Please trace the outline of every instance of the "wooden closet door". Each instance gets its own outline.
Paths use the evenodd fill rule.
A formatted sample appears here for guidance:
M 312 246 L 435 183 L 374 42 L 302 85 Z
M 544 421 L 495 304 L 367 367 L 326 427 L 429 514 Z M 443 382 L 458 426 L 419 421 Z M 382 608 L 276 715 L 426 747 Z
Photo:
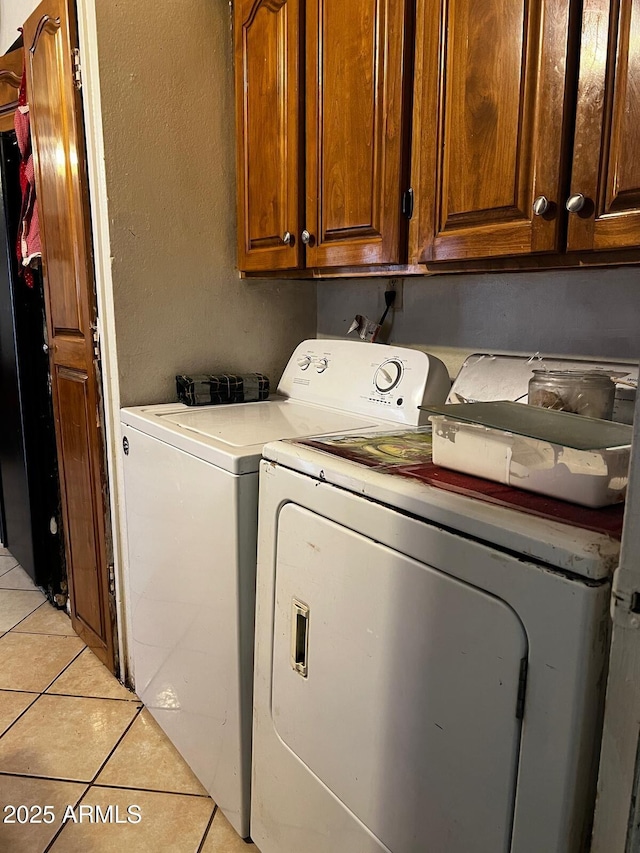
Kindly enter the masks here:
M 294 269 L 302 265 L 303 251 L 299 238 L 302 189 L 299 172 L 300 168 L 301 113 L 299 104 L 300 16 L 300 0 L 236 0 L 234 14 L 237 165 L 238 267 L 245 271 Z
M 581 211 L 569 214 L 568 249 L 610 249 L 640 246 L 640 85 L 640 4 L 631 0 L 584 0 L 575 138 L 571 184 L 571 195 L 581 194 L 585 200 Z
M 525 254 L 559 249 L 563 209 L 561 161 L 566 138 L 564 104 L 569 56 L 570 0 L 447 0 L 440 3 L 418 1 L 416 73 L 412 157 L 412 184 L 415 194 L 415 215 L 410 227 L 410 263 Z M 545 197 L 548 207 L 542 215 L 533 215 L 533 200 Z
M 109 545 L 105 521 L 108 511 L 108 496 L 104 466 L 104 441 L 100 400 L 100 367 L 94 339 L 96 312 L 90 235 L 81 100 L 74 83 L 72 53 L 77 44 L 74 6 L 71 0 L 44 0 L 24 24 L 28 95 L 43 253 L 43 265 L 52 386 L 63 506 L 64 531 L 72 623 L 76 631 L 108 667 L 114 670 L 114 618 L 109 589 Z
M 306 19 L 306 217 L 303 226 L 310 235 L 307 251 L 307 267 L 322 267 L 379 264 L 400 262 L 402 232 L 401 195 L 406 186 L 403 182 L 403 102 L 405 81 L 405 0 L 308 0 Z

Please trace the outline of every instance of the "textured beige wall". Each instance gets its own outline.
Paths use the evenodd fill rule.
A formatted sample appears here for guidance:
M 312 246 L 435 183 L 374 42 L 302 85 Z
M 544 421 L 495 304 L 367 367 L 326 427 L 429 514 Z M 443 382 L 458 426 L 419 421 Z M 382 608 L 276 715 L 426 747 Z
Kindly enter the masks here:
M 316 335 L 316 285 L 311 282 L 243 282 L 235 271 L 236 251 L 234 113 L 230 6 L 222 0 L 97 0 L 96 6 L 113 271 L 116 330 L 122 406 L 175 400 L 175 373 L 226 370 L 265 371 L 275 384 L 293 348 L 301 339 Z
M 18 27 L 20 27 L 36 7 L 41 0 L 0 0 L 0 54 L 4 54 L 19 36 Z

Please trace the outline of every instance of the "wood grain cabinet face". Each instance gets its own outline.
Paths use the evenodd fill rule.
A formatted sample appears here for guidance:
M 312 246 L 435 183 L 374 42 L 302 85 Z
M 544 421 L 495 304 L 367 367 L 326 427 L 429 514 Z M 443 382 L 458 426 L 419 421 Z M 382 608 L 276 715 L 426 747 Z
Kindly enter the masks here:
M 571 193 L 584 195 L 586 201 L 582 210 L 569 216 L 568 250 L 594 249 L 602 250 L 640 246 L 640 4 L 635 0 L 585 0 L 583 8 L 581 49 L 575 136 L 572 166 Z
M 569 40 L 570 0 L 446 0 L 418 3 L 416 70 L 413 125 L 412 180 L 417 208 L 410 232 L 410 261 L 414 263 L 554 251 L 559 249 L 563 178 L 562 153 Z M 535 198 L 545 198 L 548 207 L 542 215 L 535 215 L 532 206 Z
M 239 269 L 251 271 L 398 263 L 406 252 L 406 235 L 401 213 L 406 137 L 404 101 L 406 94 L 406 0 L 238 0 L 235 9 L 235 42 L 238 190 Z
M 540 253 L 640 248 L 640 29 L 640 4 L 634 0 L 515 0 L 441 0 L 418 4 L 416 70 L 413 124 L 412 181 L 416 195 L 416 215 L 410 227 L 409 260 L 413 263 L 522 256 Z M 570 197 L 579 210 L 569 213 L 565 207 Z
M 318 267 L 400 263 L 402 220 L 401 208 L 403 151 L 405 10 L 404 0 L 308 0 L 306 7 L 306 210 L 305 227 L 312 237 L 307 250 L 307 266 Z
M 301 265 L 303 255 L 299 239 L 300 227 L 301 187 L 299 179 L 300 145 L 299 70 L 300 48 L 300 0 L 237 0 L 234 11 L 236 116 L 237 126 L 238 260 L 240 269 L 248 271 L 295 269 Z

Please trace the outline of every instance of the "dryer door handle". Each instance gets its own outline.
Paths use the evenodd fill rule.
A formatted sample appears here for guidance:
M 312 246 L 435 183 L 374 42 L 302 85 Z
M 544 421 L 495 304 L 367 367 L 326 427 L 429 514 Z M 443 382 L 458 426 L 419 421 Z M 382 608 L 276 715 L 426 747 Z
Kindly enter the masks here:
M 292 668 L 304 678 L 308 675 L 307 666 L 309 631 L 309 607 L 302 602 L 294 598 L 292 601 L 291 662 Z

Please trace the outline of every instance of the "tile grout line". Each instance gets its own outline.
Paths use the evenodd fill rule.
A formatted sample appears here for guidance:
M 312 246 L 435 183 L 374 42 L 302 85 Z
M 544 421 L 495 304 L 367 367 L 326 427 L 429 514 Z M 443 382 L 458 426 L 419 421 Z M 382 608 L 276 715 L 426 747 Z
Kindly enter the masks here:
M 46 692 L 40 695 L 51 697 L 80 698 L 104 700 L 105 701 L 111 701 L 135 703 L 141 701 L 136 695 L 132 693 L 132 698 L 107 697 L 103 696 L 89 696 L 81 694 Z M 47 689 L 48 690 L 55 684 L 55 680 Z M 31 691 L 22 691 L 26 693 Z M 122 684 L 119 681 L 118 684 Z
M 18 589 L 26 591 L 39 591 L 44 593 L 44 587 L 38 585 L 24 569 L 20 564 L 16 564 L 0 574 L 0 590 L 13 590 Z M 26 577 L 30 585 L 17 587 L 9 586 L 1 586 L 1 584 L 7 580 L 9 575 L 17 570 L 19 575 L 22 571 Z
M 74 657 L 43 691 L 42 695 L 50 695 L 66 696 L 78 698 L 87 698 L 110 699 L 114 701 L 141 701 L 133 691 L 129 691 L 136 699 L 122 699 L 111 697 L 88 697 L 75 694 L 70 694 L 62 693 L 58 694 L 48 693 L 47 692 L 72 664 L 76 662 L 81 655 L 86 651 L 92 650 L 85 644 L 83 649 Z M 118 684 L 128 690 L 130 689 L 117 679 L 105 666 L 105 670 L 111 675 Z M 70 636 L 68 635 L 50 635 L 39 635 L 42 636 Z M 71 636 L 77 637 L 78 635 L 75 634 Z
M 16 692 L 32 694 L 35 697 L 0 735 L 0 741 L 36 703 L 41 698 L 46 695 L 52 697 L 61 696 L 64 698 L 94 698 L 100 701 L 136 702 L 141 700 L 132 700 L 110 699 L 106 697 L 90 697 L 76 696 L 64 694 L 47 694 L 45 691 L 49 689 L 55 682 L 79 657 L 89 647 L 85 645 L 46 687 L 44 691 L 39 692 L 35 691 L 31 691 L 9 690 L 8 692 Z M 140 713 L 143 707 L 142 702 L 133 718 L 99 769 L 94 780 L 103 768 L 105 763 L 111 756 L 113 752 Z M 52 777 L 45 777 L 31 776 L 31 774 L 3 774 L 0 770 L 0 775 L 16 775 L 22 777 L 27 776 L 31 778 L 54 778 Z M 81 780 L 68 780 L 60 780 L 78 782 Z M 40 635 L 43 636 L 60 636 L 58 635 Z M 91 785 L 92 781 L 85 783 Z
M 0 689 L 0 693 L 5 692 L 9 692 L 28 693 L 33 694 L 38 696 L 43 695 L 39 691 L 31 690 L 22 690 L 18 688 L 12 688 L 2 687 Z
M 30 617 L 38 610 L 44 607 L 45 604 L 49 604 L 56 612 L 65 613 L 66 615 L 66 611 L 56 607 L 49 600 L 45 594 L 45 601 L 44 601 L 30 613 L 25 616 L 11 628 L 10 628 L 8 632 L 13 632 L 20 625 Z M 36 632 L 16 632 L 19 633 L 38 633 Z M 50 632 L 43 632 L 47 635 L 51 636 Z M 54 635 L 57 636 L 71 636 L 70 635 L 63 635 Z M 73 636 L 77 636 L 74 631 Z M 36 591 L 40 591 L 38 588 Z
M 0 739 L 9 732 L 18 721 L 35 703 L 39 699 L 42 694 L 41 692 L 33 691 L 36 698 L 22 711 L 2 733 L 2 735 L 0 735 Z M 12 692 L 21 692 L 32 693 L 32 691 L 20 691 L 15 690 Z M 28 614 L 22 621 L 32 614 Z M 33 612 L 40 608 L 35 608 Z M 40 606 L 45 603 L 44 601 Z M 16 623 L 20 625 L 20 622 Z
M 79 657 L 88 647 L 85 645 L 64 667 L 53 679 L 50 683 L 49 682 L 41 693 L 43 696 L 46 692 L 55 682 Z M 53 635 L 43 635 L 46 636 L 55 636 Z
M 98 787 L 119 790 L 129 790 L 179 796 L 186 796 L 198 799 L 212 799 L 208 793 L 202 794 L 198 794 L 190 792 L 150 788 L 138 786 L 134 787 L 130 785 L 119 785 L 112 783 L 98 782 L 100 783 L 92 783 L 93 787 Z
M 0 574 L 0 594 L 3 590 L 16 591 L 37 591 L 44 595 L 46 601 L 48 599 L 43 587 L 39 587 L 24 568 L 23 568 L 17 560 L 15 565 Z M 17 568 L 19 568 L 29 579 L 33 586 L 33 589 L 21 587 L 15 588 L 2 586 L 2 578 L 5 578 L 8 574 Z
M 84 799 L 92 788 L 96 779 L 119 745 L 124 737 L 140 714 L 142 709 L 142 705 L 118 739 L 116 743 L 100 766 L 93 778 L 89 783 L 80 783 L 88 785 L 74 805 L 74 812 L 77 807 Z M 42 852 L 48 853 L 66 826 L 66 824 L 61 824 L 57 831 L 49 843 Z
M 2 577 L 6 574 L 11 571 L 15 568 L 20 565 L 18 561 L 16 561 L 15 565 L 10 567 L 0 574 L 0 577 Z M 0 555 L 0 559 L 3 556 L 8 556 L 6 555 Z M 14 558 L 12 557 L 12 559 L 16 559 Z
M 2 733 L 0 736 L 0 739 L 4 737 L 11 729 L 26 713 L 35 703 L 39 699 L 41 694 L 30 694 L 34 696 L 34 698 L 23 710 L 10 724 Z
M 61 822 L 61 823 L 57 830 L 52 837 L 49 842 L 45 847 L 42 853 L 47 853 L 51 849 L 53 845 L 57 840 L 66 825 L 65 823 Z M 77 807 L 83 799 L 89 789 L 90 786 L 87 786 L 83 792 L 81 792 L 79 796 L 73 805 L 74 812 Z M 85 785 L 88 783 L 80 783 Z
M 26 712 L 32 708 L 38 700 L 40 698 L 44 695 L 44 691 L 37 693 L 37 691 L 21 691 L 15 690 L 12 692 L 36 693 L 36 699 L 28 705 L 7 728 L 0 736 L 0 740 L 11 730 Z M 83 648 L 61 671 L 45 689 L 48 689 L 57 679 L 76 659 L 84 650 Z M 43 635 L 46 636 L 55 636 L 53 635 Z M 81 699 L 85 697 L 77 697 Z
M 9 777 L 19 779 L 42 780 L 46 781 L 76 784 L 88 786 L 90 783 L 85 780 L 81 780 L 63 777 L 56 777 L 44 775 L 40 776 L 28 773 L 23 773 L 4 771 L 0 771 L 0 778 L 5 777 Z
M 107 697 L 78 696 L 66 694 L 38 693 L 31 691 L 15 691 L 0 689 L 0 693 L 5 692 L 20 692 L 29 694 L 35 697 L 23 711 L 9 725 L 5 731 L 0 734 L 0 740 L 6 735 L 27 711 L 31 709 L 40 698 L 75 698 L 86 699 L 109 702 L 109 701 L 135 704 L 141 700 L 130 700 L 114 699 Z M 0 770 L 0 775 L 12 775 L 5 772 Z M 41 777 L 35 776 L 32 778 L 58 778 L 56 777 Z M 15 774 L 22 776 L 31 774 Z M 70 779 L 65 781 L 80 781 Z M 138 714 L 142 709 L 140 707 Z
M 197 849 L 196 853 L 201 853 L 202 850 L 205 843 L 213 822 L 218 810 L 218 805 L 214 802 L 214 807 L 210 818 L 204 832 L 203 836 Z
M 4 632 L 3 636 L 14 631 L 14 629 L 32 615 L 32 614 L 46 603 L 50 603 L 45 595 L 45 600 L 18 621 Z M 20 590 L 0 589 L 0 595 L 2 591 L 9 592 L 37 592 L 41 595 L 44 595 L 39 589 L 33 590 Z M 20 631 L 15 633 L 21 633 Z M 28 633 L 27 631 L 22 633 Z
M 36 775 L 28 773 L 22 773 L 6 771 L 0 771 L 0 778 L 7 777 L 18 779 L 43 780 L 46 781 L 84 785 L 88 787 L 98 787 L 111 790 L 122 791 L 126 790 L 146 793 L 189 797 L 193 799 L 211 799 L 217 809 L 217 804 L 212 799 L 208 793 L 202 794 L 197 794 L 189 792 L 181 791 L 158 789 L 127 785 L 119 785 L 104 783 L 96 783 L 65 777 L 56 777 L 44 775 Z
M 141 792 L 173 796 L 190 796 L 202 799 L 210 798 L 209 795 L 192 795 L 175 792 L 165 791 L 159 791 L 151 789 L 126 787 L 118 788 L 117 786 L 103 785 L 96 785 L 92 783 L 80 782 L 72 780 L 63 780 L 53 779 L 50 781 L 67 781 L 87 785 L 86 789 L 84 790 L 76 801 L 73 807 L 74 811 L 77 807 L 87 796 L 94 787 L 98 787 L 119 790 L 128 790 L 132 792 Z M 206 841 L 209 832 L 214 819 L 218 811 L 218 805 L 213 801 L 213 810 L 205 828 L 202 838 L 198 846 L 196 853 L 201 853 L 203 846 Z M 43 851 L 43 853 L 48 853 L 62 832 L 66 824 L 61 825 Z M 27 777 L 37 779 L 50 777 Z M 0 774 L 0 775 L 19 775 L 17 774 Z
M 7 575 L 15 569 L 23 567 L 19 564 L 21 563 L 16 563 L 14 567 L 12 565 L 10 569 L 6 569 L 0 576 L 0 578 L 2 578 L 6 575 Z M 13 588 L 9 586 L 5 587 L 3 585 L 2 589 L 11 589 Z
M 58 693 L 41 693 L 35 690 L 28 690 L 16 688 L 0 687 L 0 694 L 5 693 L 20 693 L 31 694 L 38 697 L 42 696 L 53 697 L 78 698 L 95 699 L 108 701 L 129 702 L 135 703 L 142 701 L 132 692 L 132 699 L 123 699 L 115 697 L 95 696 L 88 696 L 84 694 Z
M 125 729 L 100 766 L 92 779 L 89 783 L 90 787 L 95 785 L 96 780 L 121 743 L 124 738 L 140 715 L 144 707 L 144 705 L 140 702 L 140 706 Z
M 57 694 L 46 693 L 66 671 L 89 647 L 85 643 L 83 647 L 41 691 L 20 690 L 16 688 L 0 688 L 0 690 L 5 689 L 15 692 L 36 693 L 40 696 L 45 695 L 50 695 L 66 696 L 76 698 L 90 698 L 105 699 L 110 698 L 114 701 L 140 701 L 138 697 L 134 699 L 113 699 L 113 697 L 88 697 L 65 693 Z M 31 636 L 48 636 L 76 638 L 80 639 L 76 633 L 68 634 L 53 634 L 49 632 L 20 632 L 14 630 L 18 627 L 38 610 L 48 603 L 53 607 L 46 597 L 45 600 L 32 611 L 24 617 L 5 633 L 0 634 L 0 639 L 7 634 L 15 632 L 17 634 Z M 6 731 L 17 721 L 16 719 Z M 116 678 L 117 684 L 122 684 Z M 0 595 L 2 590 L 0 587 Z

